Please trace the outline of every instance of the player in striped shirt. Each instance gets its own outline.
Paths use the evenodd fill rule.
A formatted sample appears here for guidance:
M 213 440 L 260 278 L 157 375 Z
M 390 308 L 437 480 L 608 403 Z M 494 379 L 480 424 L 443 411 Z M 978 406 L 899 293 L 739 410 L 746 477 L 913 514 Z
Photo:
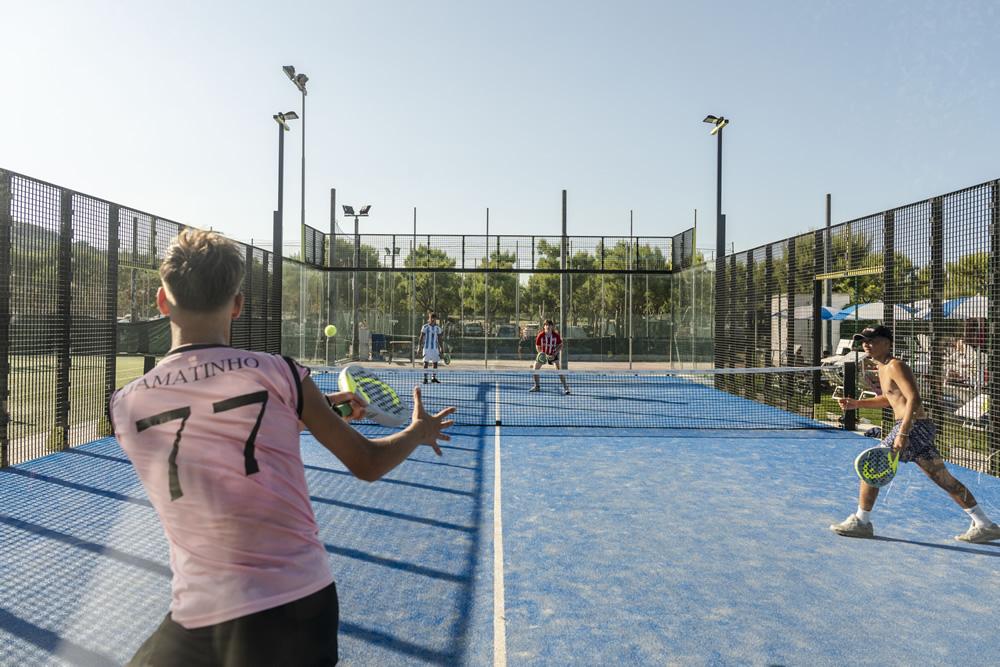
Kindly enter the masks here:
M 243 307 L 241 288 L 245 271 L 241 249 L 216 233 L 186 229 L 172 242 L 161 265 L 157 304 L 161 313 L 170 317 L 172 349 L 153 370 L 114 393 L 109 408 L 117 439 L 131 461 L 160 520 L 169 545 L 172 597 L 168 615 L 132 658 L 130 665 L 332 665 L 338 661 L 339 602 L 326 550 L 319 538 L 301 457 L 299 435 L 302 424 L 357 477 L 372 482 L 399 464 L 420 444 L 430 445 L 438 455 L 451 409 L 427 415 L 415 387 L 413 422 L 404 430 L 386 438 L 371 441 L 353 429 L 329 406 L 351 401 L 353 419 L 364 415 L 364 404 L 350 393 L 323 395 L 310 378 L 308 370 L 287 357 L 229 347 L 230 326 Z
M 430 312 L 426 323 L 422 326 L 418 342 L 418 348 L 423 350 L 423 366 L 426 371 L 430 362 L 436 372 L 441 356 L 443 332 L 438 324 L 436 313 Z M 436 373 L 432 372 L 430 380 L 433 383 L 439 383 Z M 423 379 L 424 384 L 428 384 L 428 375 L 425 371 Z
M 543 324 L 543 329 L 536 337 L 535 342 L 536 352 L 545 354 L 546 365 L 554 366 L 557 370 L 559 366 L 559 354 L 562 348 L 563 342 L 551 319 L 546 319 Z M 565 375 L 560 372 L 559 376 L 563 387 L 563 391 L 567 396 L 571 393 Z M 534 383 L 529 392 L 540 392 L 540 378 L 537 373 L 533 375 Z M 536 371 L 542 367 L 542 363 L 536 358 L 532 368 Z

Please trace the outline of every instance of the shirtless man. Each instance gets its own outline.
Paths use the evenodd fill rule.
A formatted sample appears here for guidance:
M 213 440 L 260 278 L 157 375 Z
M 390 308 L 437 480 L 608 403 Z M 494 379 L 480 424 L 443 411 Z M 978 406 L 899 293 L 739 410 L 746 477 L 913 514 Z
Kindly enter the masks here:
M 1000 539 L 1000 527 L 989 519 L 969 490 L 948 471 L 934 443 L 935 426 L 925 413 L 912 372 L 906 364 L 892 356 L 892 332 L 887 326 L 868 327 L 854 337 L 877 364 L 880 384 L 883 389 L 882 396 L 861 400 L 845 397 L 838 402 L 843 410 L 892 407 L 896 424 L 880 445 L 892 448 L 899 456 L 900 462 L 914 462 L 968 514 L 973 522 L 968 530 L 954 538 L 962 542 L 983 543 Z M 861 481 L 860 485 L 858 510 L 842 522 L 830 526 L 831 530 L 843 536 L 860 537 L 872 537 L 874 533 L 870 515 L 880 490 Z

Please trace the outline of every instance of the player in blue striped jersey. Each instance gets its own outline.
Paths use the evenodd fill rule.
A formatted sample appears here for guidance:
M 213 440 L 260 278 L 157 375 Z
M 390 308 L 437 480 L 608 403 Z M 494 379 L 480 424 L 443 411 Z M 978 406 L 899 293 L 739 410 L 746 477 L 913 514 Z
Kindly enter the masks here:
M 423 349 L 423 366 L 426 370 L 429 364 L 433 364 L 435 371 L 441 358 L 443 332 L 438 322 L 436 313 L 430 312 L 426 323 L 422 326 L 417 347 Z M 440 383 L 435 372 L 431 372 L 430 383 Z M 428 384 L 428 376 L 425 371 L 423 381 Z

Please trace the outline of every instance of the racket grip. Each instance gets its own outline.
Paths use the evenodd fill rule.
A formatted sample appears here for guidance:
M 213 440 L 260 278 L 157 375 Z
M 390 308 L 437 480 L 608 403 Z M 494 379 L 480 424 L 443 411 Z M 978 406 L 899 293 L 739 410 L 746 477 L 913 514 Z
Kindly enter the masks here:
M 330 405 L 331 409 L 345 419 L 351 416 L 353 410 L 351 404 L 348 402 L 336 404 L 327 396 L 327 401 Z

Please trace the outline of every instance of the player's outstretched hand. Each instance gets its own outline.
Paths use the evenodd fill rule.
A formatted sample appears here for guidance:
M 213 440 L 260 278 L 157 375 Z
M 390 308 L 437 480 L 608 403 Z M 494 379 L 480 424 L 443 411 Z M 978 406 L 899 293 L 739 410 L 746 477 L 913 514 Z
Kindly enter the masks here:
M 453 425 L 454 421 L 445 418 L 456 411 L 456 407 L 448 407 L 433 415 L 426 412 L 422 404 L 421 394 L 419 386 L 415 386 L 413 390 L 413 406 L 412 421 L 410 427 L 419 436 L 420 444 L 430 445 L 438 456 L 442 456 L 442 452 L 437 443 L 437 440 L 450 441 L 450 436 L 442 431 Z

